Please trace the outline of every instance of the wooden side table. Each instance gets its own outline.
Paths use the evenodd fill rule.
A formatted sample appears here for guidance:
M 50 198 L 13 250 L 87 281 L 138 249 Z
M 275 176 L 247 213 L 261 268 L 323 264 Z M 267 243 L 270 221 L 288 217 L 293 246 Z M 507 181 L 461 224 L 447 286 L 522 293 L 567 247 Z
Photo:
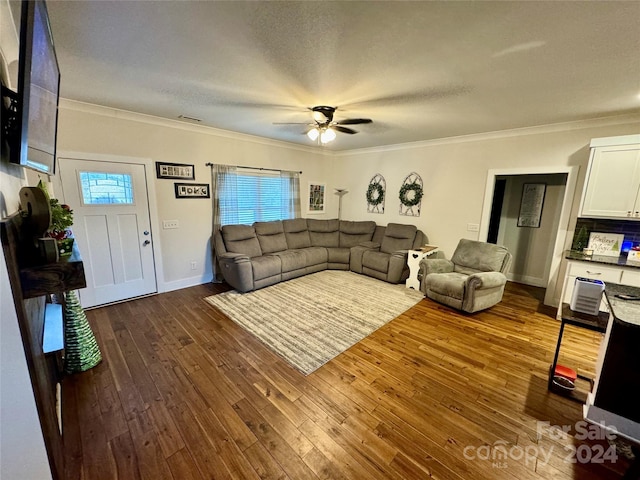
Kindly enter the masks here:
M 410 271 L 410 275 L 406 281 L 406 288 L 411 288 L 416 290 L 420 290 L 420 281 L 418 277 L 419 272 L 420 268 L 420 263 L 422 259 L 437 252 L 439 248 L 435 248 L 426 252 L 419 250 L 409 250 L 408 255 L 407 263 L 409 267 Z

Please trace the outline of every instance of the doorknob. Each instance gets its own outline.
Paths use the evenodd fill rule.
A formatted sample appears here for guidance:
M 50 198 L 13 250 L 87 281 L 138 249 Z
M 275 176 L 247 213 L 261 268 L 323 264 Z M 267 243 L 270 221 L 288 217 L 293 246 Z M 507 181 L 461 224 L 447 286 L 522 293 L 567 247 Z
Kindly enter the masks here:
M 143 242 L 143 246 L 149 245 L 151 243 L 150 240 L 146 239 L 148 240 L 146 240 Z

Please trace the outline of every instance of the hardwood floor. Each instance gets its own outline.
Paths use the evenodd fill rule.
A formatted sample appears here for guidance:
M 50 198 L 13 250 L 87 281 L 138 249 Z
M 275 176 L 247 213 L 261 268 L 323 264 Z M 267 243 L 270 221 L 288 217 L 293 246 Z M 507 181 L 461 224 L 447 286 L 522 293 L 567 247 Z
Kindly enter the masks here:
M 576 440 L 576 422 L 581 421 L 581 405 L 547 391 L 546 378 L 560 328 L 553 311 L 541 305 L 540 290 L 509 283 L 502 304 L 474 315 L 462 314 L 426 299 L 306 378 L 202 299 L 226 289 L 222 286 L 204 285 L 88 311 L 87 315 L 101 347 L 104 361 L 91 371 L 67 377 L 63 385 L 63 411 L 67 479 L 71 479 L 301 479 L 619 479 L 629 463 L 625 458 L 597 463 L 610 446 L 605 440 Z M 592 375 L 601 335 L 567 327 L 559 362 Z M 570 427 L 570 435 L 565 438 L 544 424 Z M 593 463 L 571 462 L 576 451 Z

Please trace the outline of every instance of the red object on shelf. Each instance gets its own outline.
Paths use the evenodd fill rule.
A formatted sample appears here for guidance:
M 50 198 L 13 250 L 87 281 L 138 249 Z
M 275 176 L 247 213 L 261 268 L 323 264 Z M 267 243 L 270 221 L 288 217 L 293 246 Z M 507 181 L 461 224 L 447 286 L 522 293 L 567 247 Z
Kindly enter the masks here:
M 572 381 L 573 382 L 575 382 L 577 378 L 577 372 L 574 370 L 568 367 L 561 365 L 557 364 L 555 368 L 554 376 L 558 376 L 566 378 Z

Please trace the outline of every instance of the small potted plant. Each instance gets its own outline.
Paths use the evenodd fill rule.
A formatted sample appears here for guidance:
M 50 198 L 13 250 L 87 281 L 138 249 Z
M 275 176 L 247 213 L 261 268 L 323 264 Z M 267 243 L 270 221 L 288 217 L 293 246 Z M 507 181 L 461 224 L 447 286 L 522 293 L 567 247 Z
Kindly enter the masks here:
M 51 215 L 51 224 L 45 235 L 56 239 L 58 246 L 60 258 L 68 257 L 71 255 L 74 241 L 70 228 L 73 224 L 73 212 L 69 206 L 65 204 L 60 204 L 56 198 L 50 199 Z
M 59 255 L 62 260 L 66 260 L 71 256 L 74 240 L 72 232 L 70 228 L 73 224 L 73 211 L 68 205 L 60 203 L 58 199 L 50 197 L 45 185 L 40 181 L 38 185 L 44 192 L 49 201 L 51 213 L 51 220 L 50 225 L 45 234 L 45 236 L 56 239 Z

